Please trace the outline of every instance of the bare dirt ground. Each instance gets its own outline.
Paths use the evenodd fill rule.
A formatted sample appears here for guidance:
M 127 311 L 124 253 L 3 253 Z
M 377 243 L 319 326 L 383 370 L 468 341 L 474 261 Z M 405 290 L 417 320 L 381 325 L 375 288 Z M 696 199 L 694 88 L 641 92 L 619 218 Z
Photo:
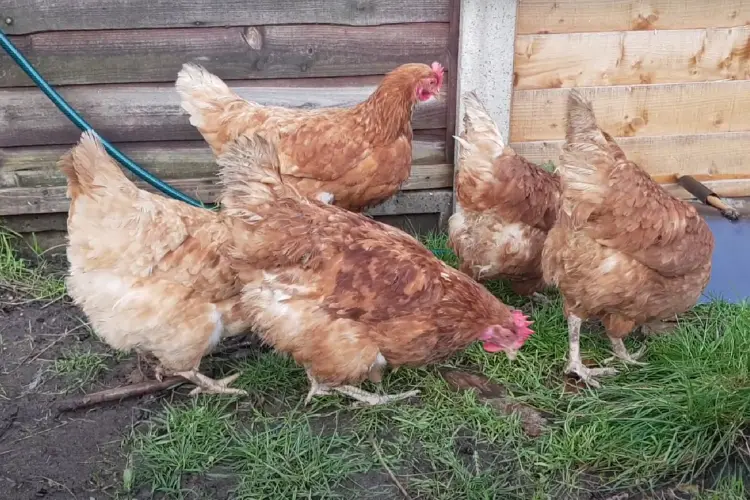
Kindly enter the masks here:
M 0 498 L 8 499 L 43 499 L 101 498 L 102 492 L 116 489 L 121 482 L 125 458 L 120 451 L 121 443 L 132 424 L 144 416 L 150 400 L 134 400 L 86 411 L 58 414 L 56 404 L 78 391 L 74 387 L 78 382 L 56 372 L 55 360 L 64 359 L 72 353 L 92 353 L 107 362 L 93 384 L 84 384 L 87 390 L 118 385 L 139 373 L 134 358 L 116 363 L 113 355 L 94 342 L 89 342 L 90 333 L 79 310 L 73 306 L 60 301 L 44 307 L 36 304 L 4 306 L 0 309 L 0 360 Z

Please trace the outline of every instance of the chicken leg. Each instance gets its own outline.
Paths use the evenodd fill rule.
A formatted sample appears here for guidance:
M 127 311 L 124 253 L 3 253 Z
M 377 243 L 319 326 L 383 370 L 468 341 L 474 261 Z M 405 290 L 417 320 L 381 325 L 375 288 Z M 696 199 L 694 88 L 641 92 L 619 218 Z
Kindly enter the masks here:
M 390 395 L 379 395 L 368 392 L 356 387 L 347 385 L 331 387 L 324 384 L 319 383 L 308 371 L 307 374 L 311 387 L 305 400 L 305 405 L 309 404 L 312 398 L 317 395 L 330 395 L 334 391 L 350 397 L 366 405 L 373 406 L 401 400 L 418 395 L 420 391 L 416 390 Z
M 215 380 L 208 377 L 194 369 L 188 371 L 175 373 L 175 375 L 183 377 L 197 386 L 188 394 L 191 396 L 196 396 L 201 393 L 208 394 L 217 394 L 248 395 L 247 391 L 241 389 L 229 388 L 228 385 L 233 382 L 239 377 L 239 373 L 234 374 L 219 380 Z
M 580 353 L 580 331 L 582 319 L 570 313 L 568 317 L 569 339 L 569 359 L 568 364 L 565 370 L 566 374 L 574 373 L 583 381 L 589 385 L 597 388 L 601 386 L 595 377 L 614 375 L 619 372 L 613 368 L 589 368 L 583 365 Z

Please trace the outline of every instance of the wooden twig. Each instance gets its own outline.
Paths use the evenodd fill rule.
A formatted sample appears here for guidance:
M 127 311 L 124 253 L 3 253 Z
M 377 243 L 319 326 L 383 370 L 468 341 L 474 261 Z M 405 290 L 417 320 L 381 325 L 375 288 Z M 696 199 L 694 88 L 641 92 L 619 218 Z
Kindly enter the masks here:
M 139 383 L 109 389 L 63 401 L 57 407 L 58 412 L 74 411 L 107 402 L 122 400 L 161 392 L 188 382 L 187 379 L 175 376 L 164 379 L 160 382 L 154 379 Z M 214 358 L 227 356 L 233 359 L 242 359 L 252 351 L 242 350 L 247 347 L 257 347 L 257 342 L 253 339 L 243 339 L 225 349 L 212 353 L 208 357 Z
M 166 378 L 161 381 L 155 380 L 113 388 L 62 401 L 61 403 L 56 406 L 57 411 L 61 413 L 85 408 L 106 402 L 117 401 L 129 398 L 142 396 L 159 392 L 172 388 L 187 382 L 187 380 L 181 377 L 175 376 Z
M 412 500 L 412 499 L 406 490 L 399 481 L 395 475 L 386 463 L 378 445 L 374 437 L 372 436 L 370 440 L 372 445 L 381 464 L 384 468 L 393 482 L 407 500 Z

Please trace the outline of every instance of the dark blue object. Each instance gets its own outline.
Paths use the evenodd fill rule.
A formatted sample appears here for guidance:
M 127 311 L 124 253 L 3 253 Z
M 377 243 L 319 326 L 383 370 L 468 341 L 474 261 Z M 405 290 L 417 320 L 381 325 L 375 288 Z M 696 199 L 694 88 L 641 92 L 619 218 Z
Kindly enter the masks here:
M 173 198 L 197 207 L 214 208 L 215 204 L 205 204 L 189 196 L 168 184 L 141 167 L 97 133 L 44 79 L 25 57 L 24 57 L 0 28 L 0 45 L 17 64 L 58 108 L 69 119 L 82 131 L 93 131 L 98 137 L 108 154 L 139 178 L 165 194 Z

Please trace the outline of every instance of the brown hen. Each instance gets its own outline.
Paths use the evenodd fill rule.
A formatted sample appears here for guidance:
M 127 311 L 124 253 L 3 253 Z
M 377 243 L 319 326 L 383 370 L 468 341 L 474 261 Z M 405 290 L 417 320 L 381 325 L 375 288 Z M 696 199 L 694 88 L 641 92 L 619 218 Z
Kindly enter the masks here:
M 190 123 L 197 127 L 216 155 L 220 154 L 230 142 L 242 135 L 261 134 L 275 145 L 279 153 L 282 175 L 287 183 L 295 186 L 301 194 L 354 211 L 360 211 L 384 201 L 394 195 L 410 175 L 412 159 L 412 112 L 416 103 L 427 101 L 440 92 L 443 80 L 443 67 L 437 61 L 430 66 L 423 64 L 405 64 L 391 71 L 367 100 L 351 108 L 293 109 L 262 105 L 242 99 L 220 79 L 199 66 L 186 63 L 178 75 L 176 87 L 182 99 L 182 106 L 190 115 Z
M 464 131 L 457 139 L 461 147 L 457 166 L 456 187 L 456 212 L 449 220 L 449 243 L 459 258 L 461 270 L 478 280 L 503 278 L 509 280 L 514 291 L 519 295 L 537 295 L 545 286 L 541 265 L 542 248 L 548 232 L 554 224 L 560 200 L 560 182 L 559 178 L 516 154 L 504 141 L 496 125 L 476 95 L 472 92 L 463 95 L 465 114 L 463 119 Z
M 215 382 L 198 371 L 201 359 L 225 336 L 246 333 L 250 323 L 242 316 L 239 305 L 241 286 L 231 269 L 225 251 L 232 234 L 226 216 L 138 189 L 123 173 L 105 151 L 93 132 L 83 133 L 79 144 L 61 158 L 59 166 L 68 179 L 68 195 L 71 199 L 68 221 L 68 240 L 67 255 L 70 265 L 70 274 L 66 281 L 69 294 L 89 318 L 97 334 L 113 348 L 127 351 L 133 349 L 154 355 L 160 362 L 157 377 L 163 372 L 180 375 L 197 385 L 193 392 L 242 394 L 246 391 L 227 387 L 239 374 Z
M 576 374 L 591 385 L 598 386 L 595 376 L 617 373 L 613 368 L 587 368 L 582 364 L 579 347 L 581 321 L 588 318 L 600 318 L 612 343 L 615 356 L 626 363 L 637 364 L 640 354 L 631 357 L 622 341 L 636 326 L 665 319 L 688 310 L 696 304 L 710 277 L 714 238 L 707 224 L 692 206 L 671 196 L 625 155 L 610 135 L 598 128 L 591 105 L 574 89 L 568 97 L 566 140 L 561 159 L 562 203 L 557 222 L 546 239 L 542 260 L 545 277 L 558 286 L 564 298 L 564 311 L 567 316 L 570 336 L 570 354 L 566 372 Z
M 262 339 L 280 352 L 287 353 L 306 369 L 311 386 L 307 399 L 335 391 L 369 404 L 379 404 L 414 395 L 418 390 L 391 396 L 368 393 L 354 386 L 366 379 L 379 383 L 385 366 L 417 366 L 445 359 L 475 341 L 481 341 L 488 352 L 505 351 L 512 359 L 532 331 L 523 312 L 511 310 L 475 281 L 443 263 L 415 239 L 401 231 L 361 215 L 305 197 L 279 174 L 280 164 L 272 145 L 259 136 L 240 138 L 218 157 L 224 192 L 222 200 L 225 212 L 238 220 L 231 252 L 232 264 L 244 284 L 242 303 Z

